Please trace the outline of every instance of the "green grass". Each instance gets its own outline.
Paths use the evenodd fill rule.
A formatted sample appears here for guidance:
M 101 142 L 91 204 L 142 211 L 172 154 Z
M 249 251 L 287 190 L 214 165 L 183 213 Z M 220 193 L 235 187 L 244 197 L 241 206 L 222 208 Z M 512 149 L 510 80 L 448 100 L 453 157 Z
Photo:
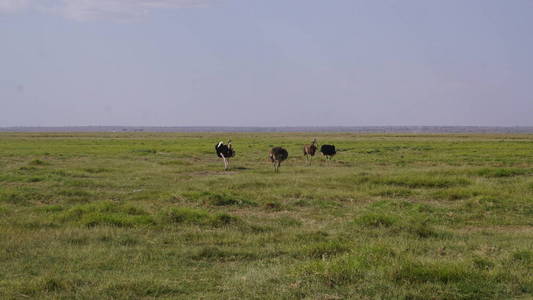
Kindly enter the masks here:
M 213 151 L 214 144 L 231 136 L 214 133 L 0 133 L 0 299 L 153 299 L 496 299 L 529 299 L 533 293 L 533 135 L 493 135 L 246 133 L 231 133 L 237 154 L 227 172 Z M 334 143 L 340 151 L 330 163 L 315 157 L 311 166 L 306 165 L 301 147 L 316 137 L 320 143 Z M 279 174 L 274 173 L 267 157 L 270 145 L 280 145 L 289 150 L 289 159 L 282 163 Z

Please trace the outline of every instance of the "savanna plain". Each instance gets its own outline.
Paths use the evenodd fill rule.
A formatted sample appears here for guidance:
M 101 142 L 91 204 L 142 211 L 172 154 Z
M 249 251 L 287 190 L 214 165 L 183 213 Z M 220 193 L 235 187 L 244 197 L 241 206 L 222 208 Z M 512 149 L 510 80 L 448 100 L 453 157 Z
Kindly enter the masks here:
M 533 135 L 447 134 L 255 133 L 4 133 L 0 134 L 0 299 L 140 299 L 163 298 L 193 299 L 533 299 Z M 314 138 L 321 144 L 335 144 L 339 153 L 328 163 L 316 155 L 309 167 L 304 161 L 302 147 Z M 224 171 L 222 161 L 215 155 L 214 144 L 232 138 L 236 154 L 229 171 Z M 281 164 L 280 173 L 274 173 L 268 159 L 268 150 L 273 146 L 285 146 L 290 158 Z

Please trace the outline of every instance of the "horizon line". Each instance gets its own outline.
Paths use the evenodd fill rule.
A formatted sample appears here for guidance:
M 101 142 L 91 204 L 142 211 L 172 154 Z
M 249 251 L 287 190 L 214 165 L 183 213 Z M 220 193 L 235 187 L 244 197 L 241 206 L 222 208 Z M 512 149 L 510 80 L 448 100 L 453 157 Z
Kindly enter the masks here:
M 432 125 L 422 125 L 418 126 L 408 125 L 388 125 L 366 126 L 133 126 L 129 125 L 125 126 L 112 126 L 108 125 L 94 126 L 84 125 L 86 126 L 16 126 L 4 127 L 0 126 L 0 132 L 48 132 L 46 133 L 59 132 L 63 133 L 72 132 L 82 132 L 86 133 L 93 132 L 121 132 L 125 133 L 138 132 L 153 132 L 151 133 L 164 132 L 168 133 L 175 132 L 207 132 L 211 133 L 220 132 L 228 133 L 232 132 L 239 133 L 247 133 L 256 132 L 260 133 L 277 132 L 316 132 L 324 133 L 328 132 L 359 133 L 401 133 L 444 134 L 448 133 L 457 134 L 463 133 L 504 134 L 533 134 L 533 126 L 487 126 L 471 125 L 467 126 L 451 125 L 446 126 Z
M 68 128 L 102 127 L 125 128 L 139 127 L 146 128 L 211 128 L 215 127 L 228 128 L 331 128 L 335 127 L 346 128 L 363 128 L 388 127 L 386 128 L 395 127 L 466 127 L 483 128 L 508 128 L 512 127 L 527 128 L 533 128 L 533 125 L 442 125 L 436 124 L 438 125 L 12 125 L 4 126 L 0 125 L 0 128 Z

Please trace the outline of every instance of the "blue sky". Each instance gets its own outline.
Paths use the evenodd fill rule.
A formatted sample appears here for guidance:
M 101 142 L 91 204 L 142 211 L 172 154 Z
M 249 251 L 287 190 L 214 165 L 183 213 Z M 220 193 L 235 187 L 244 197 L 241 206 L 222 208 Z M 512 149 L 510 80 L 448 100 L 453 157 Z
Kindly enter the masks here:
M 146 125 L 151 126 L 291 126 L 432 125 L 533 126 L 533 0 L 467 0 L 348 0 L 268 0 L 0 0 L 0 126 Z

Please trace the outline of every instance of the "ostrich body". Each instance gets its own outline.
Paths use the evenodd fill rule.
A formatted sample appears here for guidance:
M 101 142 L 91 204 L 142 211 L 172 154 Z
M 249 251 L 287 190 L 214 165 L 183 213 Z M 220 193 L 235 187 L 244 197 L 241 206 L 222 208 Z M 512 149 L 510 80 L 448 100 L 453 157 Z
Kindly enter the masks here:
M 288 157 L 288 151 L 281 147 L 275 147 L 271 149 L 269 153 L 269 157 L 272 163 L 273 163 L 274 171 L 277 172 L 279 171 L 279 167 L 282 161 L 286 160 Z
M 215 149 L 218 157 L 222 158 L 224 162 L 224 170 L 227 170 L 229 166 L 229 158 L 235 156 L 235 152 L 232 147 L 231 142 L 231 140 L 229 140 L 226 146 L 221 140 L 218 144 L 215 145 Z
M 321 148 L 320 152 L 326 157 L 326 160 L 328 160 L 332 158 L 336 153 L 336 150 L 334 145 L 322 145 Z
M 307 160 L 308 164 L 311 164 L 312 157 L 314 156 L 317 149 L 317 144 L 316 139 L 314 139 L 311 144 L 304 145 L 304 150 L 303 148 L 304 154 L 305 158 L 306 156 L 306 162 Z

